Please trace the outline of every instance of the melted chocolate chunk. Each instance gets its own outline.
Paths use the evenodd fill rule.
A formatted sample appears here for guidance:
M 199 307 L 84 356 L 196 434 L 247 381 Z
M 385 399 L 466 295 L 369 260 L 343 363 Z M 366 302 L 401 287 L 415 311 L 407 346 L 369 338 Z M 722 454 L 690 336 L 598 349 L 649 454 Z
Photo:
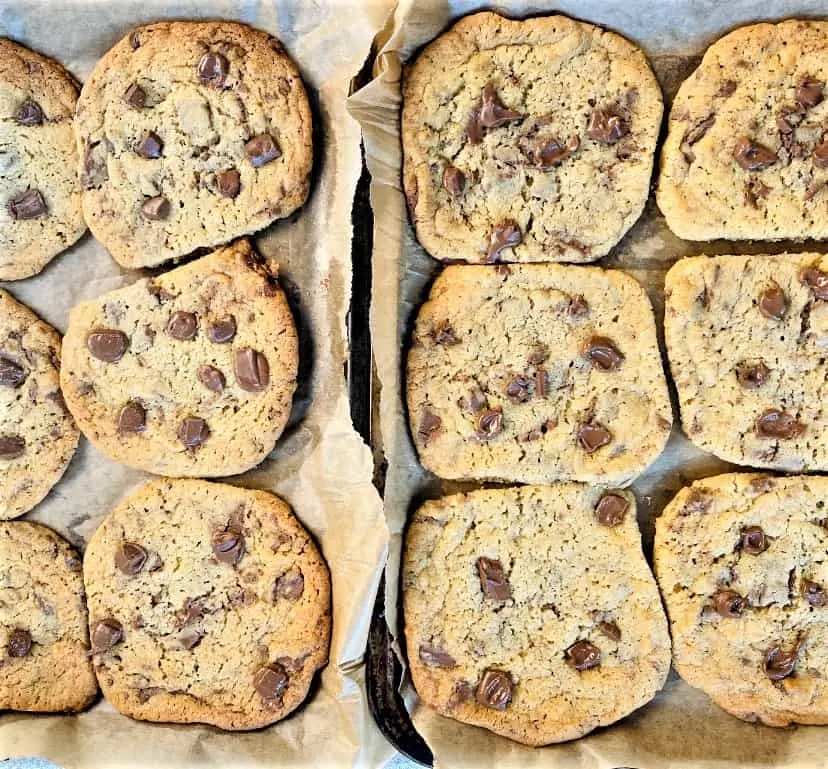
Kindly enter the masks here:
M 226 383 L 223 373 L 218 369 L 212 366 L 205 365 L 198 368 L 198 377 L 201 383 L 208 389 L 216 393 L 220 393 L 224 390 Z
M 123 628 L 120 622 L 111 617 L 100 621 L 94 626 L 92 633 L 92 652 L 99 653 L 110 650 L 123 640 Z
M 208 338 L 211 342 L 219 344 L 227 343 L 235 337 L 237 329 L 235 318 L 231 315 L 223 318 L 213 323 L 208 329 Z
M 18 220 L 27 220 L 38 218 L 47 213 L 47 205 L 40 191 L 36 189 L 30 189 L 25 192 L 10 200 L 8 204 L 8 210 L 13 219 Z
M 256 168 L 261 167 L 270 162 L 281 157 L 282 154 L 274 138 L 269 134 L 261 134 L 246 142 L 244 146 L 245 152 L 252 165 Z
M 600 666 L 601 660 L 601 652 L 599 648 L 587 640 L 582 640 L 577 642 L 568 648 L 565 653 L 568 662 L 578 671 L 585 671 Z
M 702 139 L 709 129 L 715 122 L 715 115 L 710 115 L 699 121 L 686 131 L 680 144 L 680 149 L 685 159 L 689 164 L 695 161 L 695 154 L 691 148 L 695 144 Z
M 427 445 L 430 439 L 436 435 L 440 431 L 442 424 L 442 420 L 438 416 L 427 410 L 425 410 L 422 415 L 420 425 L 418 429 L 418 434 L 422 442 Z
M 585 317 L 589 312 L 589 306 L 583 295 L 577 295 L 570 298 L 567 312 L 572 317 Z
M 793 650 L 783 650 L 781 646 L 777 644 L 766 651 L 763 663 L 763 669 L 767 677 L 772 681 L 779 681 L 793 674 L 797 663 L 800 647 L 799 642 Z
M 18 457 L 24 452 L 26 444 L 25 440 L 22 436 L 16 435 L 0 435 L 0 458 L 7 459 Z
M 166 197 L 162 196 L 149 197 L 142 203 L 140 211 L 144 219 L 151 221 L 165 220 L 171 214 L 171 207 L 169 202 Z
M 514 685 L 511 676 L 508 672 L 488 667 L 484 672 L 475 692 L 475 698 L 478 703 L 486 707 L 501 711 L 505 711 L 512 701 Z
M 244 348 L 235 352 L 235 373 L 237 381 L 241 389 L 250 392 L 260 392 L 266 389 L 269 384 L 269 365 L 267 359 L 262 353 L 250 348 Z
M 18 628 L 12 631 L 9 635 L 7 643 L 7 655 L 11 658 L 24 658 L 30 653 L 32 646 L 32 638 L 28 630 Z
M 431 667 L 448 668 L 452 668 L 456 667 L 456 660 L 444 650 L 434 646 L 424 644 L 419 646 L 419 659 L 426 665 Z
M 720 590 L 712 596 L 712 601 L 714 609 L 721 617 L 728 618 L 735 618 L 740 617 L 747 603 L 746 599 L 733 590 Z
M 612 340 L 606 337 L 600 336 L 593 336 L 586 343 L 583 348 L 583 354 L 592 361 L 594 368 L 605 372 L 614 371 L 619 368 L 624 359 L 624 355 L 620 352 Z
M 149 130 L 144 136 L 136 147 L 135 152 L 140 156 L 146 159 L 156 159 L 162 157 L 163 146 L 163 142 L 158 135 Z
M 137 401 L 129 401 L 120 411 L 118 422 L 118 431 L 122 434 L 140 433 L 144 431 L 146 426 L 146 411 L 143 405 Z
M 607 637 L 616 642 L 620 641 L 622 636 L 621 631 L 616 622 L 612 621 L 600 621 L 597 626 L 598 630 Z
M 449 163 L 445 168 L 443 173 L 442 182 L 444 187 L 449 194 L 454 197 L 460 196 L 464 192 L 466 184 L 466 178 L 462 171 Z
M 254 687 L 263 700 L 274 702 L 280 702 L 289 682 L 289 677 L 284 666 L 277 662 L 275 662 L 268 666 L 260 668 L 255 674 L 253 680 Z
M 824 168 L 828 167 L 828 140 L 823 139 L 823 140 L 814 146 L 811 155 L 812 160 L 815 166 L 819 168 Z
M 591 114 L 586 133 L 589 138 L 600 143 L 611 145 L 615 143 L 630 133 L 630 128 L 626 120 L 620 115 L 615 113 L 608 109 L 595 109 Z
M 532 380 L 524 376 L 516 376 L 510 381 L 505 390 L 506 396 L 514 403 L 521 403 L 527 401 L 530 396 L 529 390 Z
M 219 53 L 210 51 L 204 54 L 199 61 L 196 68 L 197 77 L 202 84 L 209 85 L 216 88 L 222 87 L 229 71 L 229 63 L 226 57 Z
M 812 607 L 818 608 L 822 608 L 828 605 L 828 595 L 820 584 L 806 579 L 802 581 L 801 591 L 802 595 Z
M 276 581 L 274 588 L 274 599 L 282 599 L 294 601 L 299 599 L 302 595 L 304 591 L 304 576 L 297 568 L 280 576 Z
M 27 376 L 25 369 L 21 366 L 7 358 L 0 356 L 0 385 L 15 388 L 19 387 L 26 380 Z
M 122 331 L 110 329 L 97 329 L 90 332 L 87 338 L 87 348 L 94 357 L 105 362 L 113 363 L 121 359 L 129 346 L 129 339 Z
M 787 299 L 785 294 L 781 287 L 774 283 L 760 293 L 758 300 L 758 306 L 761 314 L 770 319 L 779 320 L 783 319 L 787 313 L 788 305 Z
M 599 423 L 593 422 L 581 424 L 576 432 L 576 436 L 583 449 L 588 453 L 592 453 L 611 442 L 612 438 L 611 432 L 605 427 Z
M 170 318 L 166 327 L 166 334 L 179 341 L 188 341 L 194 339 L 196 335 L 198 327 L 196 315 L 190 312 L 176 311 Z
M 544 171 L 558 165 L 578 150 L 580 146 L 580 141 L 577 135 L 573 135 L 565 144 L 553 138 L 545 138 L 537 137 L 531 140 L 524 140 L 520 147 L 531 164 Z
M 226 198 L 235 199 L 238 195 L 240 191 L 240 174 L 238 170 L 234 169 L 231 169 L 216 173 L 215 179 L 216 181 L 216 189 L 221 196 Z
M 503 601 L 511 598 L 511 587 L 500 560 L 481 557 L 477 559 L 477 569 L 481 587 L 484 597 L 494 600 Z
M 15 121 L 19 124 L 25 126 L 33 126 L 42 124 L 44 121 L 44 114 L 39 104 L 31 99 L 26 99 L 18 108 L 15 113 Z
M 147 561 L 148 555 L 147 551 L 138 544 L 129 542 L 124 542 L 116 552 L 114 558 L 115 566 L 123 573 L 130 576 L 137 574 L 143 569 Z
M 762 528 L 757 526 L 753 526 L 742 529 L 740 543 L 742 552 L 752 555 L 758 555 L 767 550 L 769 546 L 769 542 Z
M 778 159 L 776 153 L 767 147 L 746 137 L 742 137 L 737 143 L 734 149 L 733 156 L 737 163 L 744 169 L 750 171 L 760 171 L 776 163 Z
M 123 95 L 123 101 L 133 108 L 137 109 L 144 108 L 146 101 L 146 92 L 137 83 L 133 83 L 128 86 Z
M 499 259 L 503 249 L 508 248 L 514 248 L 522 242 L 522 234 L 516 221 L 508 219 L 496 225 L 490 234 L 488 248 L 486 256 L 486 263 L 492 263 Z
M 241 532 L 228 529 L 229 530 L 218 531 L 213 534 L 212 541 L 213 550 L 218 561 L 233 565 L 239 562 L 243 556 L 245 551 L 245 543 L 243 534 Z
M 759 209 L 758 200 L 767 198 L 772 189 L 759 179 L 750 178 L 745 184 L 745 200 L 751 207 Z
M 825 83 L 817 80 L 811 77 L 805 77 L 800 83 L 797 88 L 795 97 L 798 104 L 807 109 L 815 106 L 822 101 Z
M 828 302 L 828 274 L 813 267 L 803 269 L 800 275 L 800 282 L 810 288 L 815 298 Z
M 793 439 L 802 435 L 806 429 L 805 425 L 786 412 L 775 409 L 768 409 L 755 420 L 755 430 L 758 437 L 788 440 Z
M 535 378 L 535 393 L 538 398 L 544 398 L 548 395 L 547 382 L 547 371 L 543 368 L 538 367 L 536 371 Z
M 188 628 L 179 633 L 178 639 L 182 648 L 186 650 L 191 650 L 196 647 L 200 643 L 204 636 L 204 633 L 192 628 Z
M 84 158 L 84 169 L 81 177 L 81 181 L 83 188 L 88 190 L 98 187 L 109 179 L 107 160 L 109 152 L 109 147 L 108 142 L 96 142 L 87 146 Z
M 740 385 L 746 389 L 758 389 L 766 382 L 771 373 L 769 368 L 765 364 L 763 360 L 754 363 L 743 361 L 736 366 L 735 371 L 737 379 Z
M 453 346 L 460 343 L 452 327 L 445 321 L 440 323 L 432 329 L 431 335 L 435 343 L 444 346 Z
M 210 434 L 210 430 L 206 422 L 202 419 L 194 417 L 187 417 L 181 423 L 177 431 L 177 435 L 182 444 L 189 449 L 195 449 L 201 446 L 208 438 Z
M 492 409 L 487 409 L 480 412 L 476 420 L 476 434 L 478 438 L 485 441 L 494 439 L 503 431 L 503 416 L 501 411 Z
M 598 522 L 607 527 L 613 527 L 619 525 L 624 519 L 630 504 L 628 500 L 620 494 L 608 493 L 602 496 L 595 508 L 595 514 Z
M 473 145 L 482 141 L 484 130 L 501 126 L 513 121 L 522 119 L 522 115 L 518 112 L 510 110 L 503 105 L 498 96 L 493 83 L 489 82 L 484 87 L 480 98 L 472 110 L 468 121 L 466 131 L 469 140 Z

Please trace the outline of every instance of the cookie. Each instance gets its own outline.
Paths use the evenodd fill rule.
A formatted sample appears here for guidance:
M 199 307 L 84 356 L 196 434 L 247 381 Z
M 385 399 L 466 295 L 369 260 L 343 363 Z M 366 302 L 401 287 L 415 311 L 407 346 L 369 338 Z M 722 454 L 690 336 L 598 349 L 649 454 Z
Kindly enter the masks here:
M 0 710 L 43 712 L 74 712 L 84 709 L 95 699 L 98 690 L 90 659 L 81 560 L 73 548 L 57 534 L 44 526 L 28 522 L 0 522 L 0 698 Z
M 701 257 L 683 259 L 672 268 L 666 278 L 665 337 L 673 376 L 678 392 L 684 429 L 694 443 L 726 460 L 738 464 L 789 471 L 828 471 L 828 417 L 822 407 L 824 382 L 828 374 L 828 257 L 807 254 Z
M 643 471 L 662 451 L 671 430 L 672 416 L 649 300 L 640 285 L 624 272 L 549 264 L 500 266 L 450 266 L 433 283 L 428 301 L 420 308 L 408 358 L 407 395 L 411 430 L 422 464 L 442 478 L 499 480 L 531 483 L 567 480 L 624 485 Z
M 682 84 L 672 105 L 668 134 L 662 153 L 657 200 L 670 228 L 682 238 L 703 241 L 719 238 L 769 240 L 828 237 L 828 136 L 825 125 L 828 120 L 828 104 L 824 100 L 825 83 L 828 78 L 828 22 L 790 20 L 775 24 L 766 23 L 743 27 L 723 37 L 709 48 L 696 72 Z
M 146 471 L 173 476 L 221 476 L 241 473 L 258 464 L 273 448 L 288 421 L 298 368 L 298 340 L 292 314 L 276 278 L 275 268 L 256 254 L 245 239 L 155 278 L 147 278 L 80 304 L 72 310 L 63 347 L 61 381 L 66 401 L 82 431 L 102 453 L 119 462 Z
M 202 481 L 161 479 L 148 484 L 122 502 L 93 534 L 84 563 L 94 667 L 104 695 L 119 712 L 140 720 L 183 723 L 204 723 L 231 730 L 257 729 L 284 718 L 304 701 L 316 671 L 327 663 L 331 623 L 330 582 L 328 570 L 311 538 L 283 501 L 269 493 Z
M 311 112 L 298 69 L 274 37 L 241 24 L 228 22 L 163 22 L 137 28 L 104 55 L 83 88 L 78 102 L 75 129 L 83 190 L 83 211 L 90 229 L 123 267 L 153 266 L 203 247 L 212 247 L 263 228 L 301 206 L 307 198 L 312 161 Z
M 494 13 L 479 13 L 466 17 L 426 47 L 407 72 L 403 88 L 402 131 L 405 192 L 418 239 L 435 259 L 475 262 L 590 262 L 608 253 L 639 217 L 647 198 L 662 109 L 661 91 L 642 51 L 617 34 L 558 15 L 511 21 Z
M 86 231 L 81 205 L 81 189 L 76 173 L 77 158 L 72 126 L 78 91 L 73 77 L 56 62 L 7 39 L 0 37 L 0 280 L 15 280 L 30 277 L 40 272 L 51 259 L 77 241 Z
M 775 726 L 828 723 L 828 686 L 823 675 L 828 649 L 828 563 L 824 562 L 827 543 L 824 506 L 828 490 L 828 479 L 808 476 L 774 477 L 759 474 L 737 473 L 702 479 L 681 490 L 656 522 L 655 569 L 670 620 L 675 669 L 690 685 L 702 690 L 724 709 L 739 718 Z
M 403 577 L 406 645 L 413 681 L 421 700 L 440 713 L 533 746 L 579 738 L 596 728 L 613 723 L 651 700 L 663 685 L 670 668 L 670 641 L 657 587 L 643 556 L 633 494 L 573 484 L 476 491 L 427 502 L 415 513 L 406 538 Z
M 80 434 L 64 402 L 59 383 L 61 340 L 59 333 L 41 320 L 28 308 L 14 300 L 7 292 L 0 290 L 0 521 L 22 515 L 37 505 L 60 479 L 74 454 Z

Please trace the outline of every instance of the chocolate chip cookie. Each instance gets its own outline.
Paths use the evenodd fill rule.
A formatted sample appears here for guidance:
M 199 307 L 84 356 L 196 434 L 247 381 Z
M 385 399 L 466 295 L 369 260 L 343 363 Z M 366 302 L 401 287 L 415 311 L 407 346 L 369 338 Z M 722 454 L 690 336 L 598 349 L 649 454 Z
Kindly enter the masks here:
M 81 560 L 73 548 L 57 534 L 44 526 L 28 522 L 0 522 L 0 682 L 0 709 L 39 712 L 79 711 L 89 705 L 97 694 L 98 688 L 89 658 L 89 648 Z
M 283 501 L 269 493 L 198 480 L 164 480 L 153 481 L 123 501 L 99 527 L 88 545 L 84 567 L 94 668 L 105 696 L 119 712 L 141 720 L 184 723 L 205 723 L 231 730 L 255 729 L 274 723 L 292 712 L 306 697 L 315 672 L 327 663 L 331 621 L 329 572 L 311 538 Z
M 81 207 L 81 190 L 76 173 L 77 158 L 72 127 L 73 116 L 78 93 L 75 81 L 58 63 L 7 39 L 0 37 L 0 280 L 17 280 L 38 274 L 51 259 L 77 241 L 86 230 Z
M 628 483 L 658 457 L 670 433 L 672 418 L 650 303 L 640 284 L 620 270 L 551 265 L 450 266 L 435 280 L 428 300 L 420 309 L 408 358 L 407 393 L 411 431 L 423 466 L 444 478 L 501 480 L 531 483 L 564 480 L 619 484 Z
M 825 513 L 828 479 L 808 476 L 776 477 L 744 473 L 702 479 L 681 490 L 656 522 L 655 569 L 670 620 L 676 670 L 689 684 L 704 691 L 721 707 L 741 719 L 782 727 L 791 723 L 828 724 L 828 688 L 824 674 L 824 661 L 828 648 L 828 568 L 825 558 L 828 536 Z
M 66 401 L 82 431 L 104 454 L 119 462 L 154 473 L 173 476 L 220 476 L 242 473 L 259 463 L 273 448 L 288 419 L 297 376 L 298 346 L 295 326 L 287 301 L 276 279 L 275 267 L 256 254 L 245 239 L 155 278 L 147 278 L 74 307 L 63 347 L 61 381 Z
M 681 237 L 693 240 L 712 240 L 716 238 L 773 240 L 828 237 L 828 131 L 828 105 L 823 98 L 828 74 L 828 22 L 790 20 L 775 24 L 764 23 L 740 28 L 711 45 L 695 73 L 683 83 L 672 105 L 667 138 L 663 149 L 657 199 L 670 228 Z
M 650 701 L 661 688 L 670 669 L 670 641 L 657 587 L 642 554 L 634 497 L 628 492 L 571 484 L 475 491 L 425 503 L 415 514 L 407 535 L 403 571 L 405 626 L 408 658 L 415 687 L 422 700 L 443 715 L 483 727 L 531 746 L 579 738 L 599 726 L 611 724 Z
M 58 332 L 41 320 L 28 308 L 14 300 L 7 292 L 0 290 L 0 519 L 9 519 L 22 515 L 37 505 L 60 479 L 74 454 L 80 434 L 66 406 L 61 392 L 59 379 L 61 340 Z
M 828 417 L 822 407 L 825 380 L 828 376 L 828 257 L 807 254 L 701 257 L 683 259 L 672 268 L 666 278 L 665 334 L 672 372 L 678 392 L 684 429 L 694 443 L 726 460 L 739 464 L 790 471 L 828 470 Z
M 641 214 L 648 194 L 656 140 L 662 115 L 661 91 L 642 51 L 617 34 L 558 15 L 515 21 L 489 12 L 468 16 L 425 48 L 407 73 L 403 90 L 402 135 L 404 158 L 403 183 L 417 237 L 432 257 L 473 262 L 590 262 L 608 253 Z
M 202 247 L 210 247 L 261 229 L 301 207 L 307 197 L 312 159 L 311 112 L 299 72 L 277 39 L 242 24 L 227 22 L 164 22 L 137 28 L 102 57 L 80 94 L 75 127 L 83 189 L 83 211 L 90 229 L 123 267 L 154 266 Z

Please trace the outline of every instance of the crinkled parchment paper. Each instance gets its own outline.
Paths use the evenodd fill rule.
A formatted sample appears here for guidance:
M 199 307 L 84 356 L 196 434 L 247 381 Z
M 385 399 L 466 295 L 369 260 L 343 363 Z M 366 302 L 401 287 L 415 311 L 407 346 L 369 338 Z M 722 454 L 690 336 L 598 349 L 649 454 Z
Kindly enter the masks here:
M 747 0 L 567 0 L 557 3 L 502 2 L 489 5 L 454 0 L 402 0 L 378 39 L 380 50 L 375 67 L 375 79 L 351 98 L 349 108 L 362 125 L 375 215 L 372 329 L 379 400 L 379 440 L 386 457 L 385 510 L 391 534 L 387 591 L 388 615 L 393 633 L 398 631 L 397 598 L 401 537 L 408 514 L 423 499 L 475 486 L 443 482 L 421 469 L 407 427 L 402 392 L 405 339 L 414 315 L 439 267 L 416 243 L 401 190 L 401 152 L 399 134 L 400 81 L 402 64 L 457 17 L 487 7 L 515 17 L 559 11 L 613 29 L 640 44 L 648 54 L 669 102 L 683 79 L 692 72 L 707 45 L 734 26 L 764 19 L 827 14 L 828 6 L 817 0 L 754 2 Z M 729 716 L 672 674 L 664 691 L 652 703 L 619 724 L 572 743 L 540 749 L 525 748 L 486 731 L 443 718 L 418 704 L 409 684 L 405 689 L 406 700 L 413 703 L 415 723 L 432 749 L 438 766 L 658 767 L 744 767 L 783 766 L 789 769 L 828 765 L 827 731 L 814 726 L 780 730 L 743 723 Z M 663 315 L 663 274 L 681 256 L 699 253 L 739 253 L 814 248 L 814 244 L 692 243 L 675 238 L 668 230 L 652 196 L 641 219 L 601 265 L 630 271 L 648 290 L 660 322 Z M 652 548 L 653 521 L 676 491 L 691 480 L 725 471 L 729 466 L 692 446 L 676 427 L 663 457 L 632 485 L 639 502 L 639 520 L 647 552 Z
M 134 25 L 164 18 L 236 18 L 278 36 L 298 63 L 311 96 L 315 128 L 315 165 L 310 200 L 296 215 L 269 228 L 254 240 L 260 251 L 280 265 L 280 273 L 300 328 L 300 382 L 290 426 L 274 451 L 260 467 L 228 482 L 273 491 L 285 498 L 319 542 L 332 572 L 334 605 L 333 641 L 330 662 L 305 707 L 279 725 L 253 733 L 231 734 L 207 727 L 144 724 L 120 716 L 104 701 L 77 717 L 0 714 L 0 756 L 44 755 L 68 769 L 97 767 L 310 766 L 377 766 L 391 754 L 369 717 L 364 692 L 362 661 L 373 596 L 385 556 L 387 532 L 378 495 L 372 483 L 372 455 L 352 427 L 344 371 L 348 353 L 346 319 L 351 293 L 351 210 L 354 190 L 361 168 L 359 127 L 344 109 L 351 79 L 360 69 L 387 11 L 353 0 L 282 1 L 102 0 L 0 0 L 0 33 L 59 59 L 80 81 L 87 77 L 97 60 Z M 47 523 L 81 546 L 119 499 L 147 476 L 106 460 L 84 440 L 64 479 L 29 518 Z M 38 278 L 2 285 L 62 332 L 73 303 L 136 280 L 141 273 L 120 270 L 89 234 L 77 246 L 55 260 Z

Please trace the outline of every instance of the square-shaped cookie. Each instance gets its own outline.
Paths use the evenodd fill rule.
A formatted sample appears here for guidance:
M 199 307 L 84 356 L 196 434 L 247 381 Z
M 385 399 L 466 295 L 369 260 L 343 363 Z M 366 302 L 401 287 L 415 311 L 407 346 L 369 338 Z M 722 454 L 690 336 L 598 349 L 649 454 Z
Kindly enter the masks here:
M 725 710 L 741 719 L 775 725 L 828 723 L 828 687 L 825 676 L 825 660 L 828 653 L 828 533 L 825 516 L 828 479 L 810 476 L 776 477 L 744 473 L 702 479 L 681 490 L 656 521 L 655 570 L 670 620 L 675 670 L 691 685 L 702 690 Z
M 696 257 L 680 260 L 666 275 L 665 337 L 671 368 L 679 397 L 683 429 L 695 444 L 732 463 L 791 471 L 828 469 L 828 419 L 822 406 L 824 385 L 828 370 L 828 259 L 818 254 L 787 254 L 779 255 Z
M 632 494 L 574 484 L 475 491 L 427 502 L 415 513 L 406 538 L 403 577 L 406 643 L 412 679 L 422 701 L 443 715 L 487 729 L 531 746 L 576 739 L 601 726 L 611 724 L 650 701 L 661 688 L 670 669 L 670 641 L 657 587 L 642 552 Z
M 671 411 L 650 302 L 638 282 L 619 270 L 552 265 L 450 266 L 439 275 L 418 314 L 408 358 L 407 395 L 411 431 L 423 466 L 444 478 L 499 480 L 532 483 L 567 480 L 623 485 L 641 473 L 661 452 L 671 431 Z
M 404 160 L 403 182 L 411 216 L 419 241 L 436 259 L 475 262 L 591 262 L 608 253 L 641 214 L 648 195 L 656 141 L 662 114 L 661 91 L 642 51 L 618 34 L 559 15 L 513 20 L 487 11 L 466 17 L 426 47 L 411 66 L 404 80 L 401 126 Z

